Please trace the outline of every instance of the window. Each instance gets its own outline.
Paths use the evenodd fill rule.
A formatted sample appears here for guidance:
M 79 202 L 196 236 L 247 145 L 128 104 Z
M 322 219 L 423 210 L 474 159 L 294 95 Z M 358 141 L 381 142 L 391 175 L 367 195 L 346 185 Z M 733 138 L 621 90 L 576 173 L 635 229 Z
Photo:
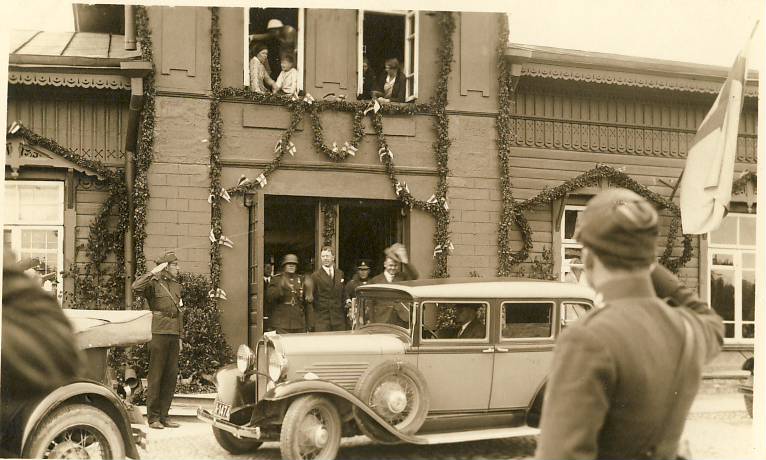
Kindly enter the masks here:
M 393 58 L 397 60 L 405 82 L 405 88 L 403 101 L 412 101 L 418 98 L 418 73 L 419 59 L 418 46 L 419 24 L 418 12 L 413 10 L 403 11 L 382 11 L 360 10 L 358 17 L 358 32 L 359 39 L 357 56 L 358 66 L 357 70 L 360 99 L 370 99 L 370 90 L 382 90 L 386 77 L 386 61 Z M 367 71 L 365 71 L 365 61 L 367 61 Z
M 424 302 L 422 310 L 422 324 L 421 339 L 426 340 L 442 340 L 446 339 L 469 340 L 480 340 L 485 341 L 487 337 L 486 316 L 488 304 L 479 302 L 463 302 L 459 303 L 449 302 Z
M 61 297 L 61 272 L 63 268 L 64 196 L 64 182 L 42 181 L 5 181 L 4 236 L 3 240 L 4 250 L 12 250 L 18 259 L 37 259 L 38 263 L 35 269 L 42 278 L 43 287 Z
M 281 70 L 281 57 L 287 54 L 293 57 L 297 73 L 299 90 L 304 90 L 304 34 L 305 26 L 304 9 L 292 8 L 245 8 L 244 13 L 247 32 L 244 36 L 244 86 L 251 86 L 250 62 L 254 57 L 255 45 L 261 43 L 267 46 L 268 53 L 267 70 L 272 80 L 277 81 Z M 273 89 L 267 87 L 269 92 Z
M 725 338 L 730 341 L 753 342 L 755 329 L 754 320 L 755 296 L 755 256 L 756 220 L 753 214 L 728 214 L 718 229 L 708 234 L 708 300 L 710 304 L 723 319 L 725 327 Z
M 552 334 L 552 316 L 554 303 L 550 302 L 504 302 L 501 308 L 501 323 L 502 327 L 501 338 L 509 339 L 551 338 Z
M 574 234 L 577 221 L 586 206 L 566 205 L 562 216 L 560 232 L 562 240 L 561 249 L 561 262 L 560 280 L 565 281 L 583 284 L 585 283 L 584 273 L 582 265 L 582 256 L 581 258 L 582 246 L 574 238 Z
M 562 328 L 566 327 L 583 318 L 589 311 L 593 307 L 590 305 L 585 303 L 575 302 L 561 302 L 561 324 Z

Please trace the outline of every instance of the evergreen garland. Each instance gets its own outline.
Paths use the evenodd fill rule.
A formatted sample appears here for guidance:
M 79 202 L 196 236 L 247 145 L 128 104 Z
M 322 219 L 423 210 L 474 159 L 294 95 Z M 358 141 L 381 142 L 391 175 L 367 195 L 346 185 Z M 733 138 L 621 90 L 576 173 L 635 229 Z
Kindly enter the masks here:
M 208 134 L 210 193 L 212 234 L 214 237 L 210 244 L 210 264 L 211 292 L 217 293 L 220 286 L 221 268 L 221 257 L 219 241 L 222 235 L 222 231 L 221 182 L 220 146 L 222 135 L 223 125 L 220 108 L 221 78 L 221 60 L 219 14 L 219 7 L 211 7 L 211 80 L 212 98 L 210 102 Z M 218 296 L 214 295 L 210 298 L 213 304 L 217 306 Z

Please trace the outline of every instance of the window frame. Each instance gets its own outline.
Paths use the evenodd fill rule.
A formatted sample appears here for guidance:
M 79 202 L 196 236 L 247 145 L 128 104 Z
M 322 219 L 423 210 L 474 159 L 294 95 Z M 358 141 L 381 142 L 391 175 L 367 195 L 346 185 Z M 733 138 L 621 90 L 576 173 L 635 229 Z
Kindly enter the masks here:
M 296 51 L 296 65 L 298 68 L 298 91 L 304 91 L 305 69 L 305 12 L 306 8 L 296 8 L 298 11 L 298 29 Z M 250 45 L 249 40 L 250 16 L 249 12 L 250 8 L 260 8 L 258 7 L 243 7 L 243 14 L 244 23 L 243 40 L 244 47 L 243 56 L 243 83 L 245 87 L 250 87 L 250 74 L 249 63 L 250 59 L 249 52 Z
M 584 246 L 572 238 L 565 238 L 566 218 L 566 213 L 568 210 L 573 211 L 584 211 L 586 207 L 585 205 L 579 205 L 565 204 L 563 207 L 559 229 L 561 241 L 559 250 L 560 252 L 560 260 L 561 262 L 559 272 L 559 280 L 564 282 L 569 267 L 565 265 L 566 257 L 565 258 L 566 249 L 582 249 Z
M 516 343 L 529 342 L 548 342 L 554 340 L 556 335 L 556 329 L 555 324 L 557 317 L 557 311 L 561 302 L 551 299 L 516 299 L 514 300 L 502 300 L 499 304 L 499 321 L 497 330 L 500 342 L 512 342 Z M 508 304 L 535 304 L 533 303 L 546 304 L 550 304 L 550 324 L 549 335 L 546 337 L 504 337 L 503 330 L 506 325 L 506 313 L 505 306 Z
M 755 324 L 754 320 L 743 320 L 742 289 L 743 271 L 748 270 L 756 271 L 756 267 L 745 269 L 742 264 L 743 255 L 750 254 L 756 258 L 756 245 L 740 244 L 739 237 L 741 218 L 748 218 L 756 220 L 756 214 L 740 213 L 731 212 L 725 218 L 737 217 L 737 226 L 736 230 L 737 240 L 736 244 L 726 243 L 712 243 L 712 232 L 705 234 L 706 248 L 706 267 L 704 271 L 707 303 L 715 310 L 712 304 L 711 274 L 712 270 L 732 272 L 734 276 L 733 282 L 734 290 L 734 320 L 724 320 L 724 324 L 734 324 L 734 337 L 724 337 L 724 343 L 729 344 L 744 344 L 751 345 L 755 343 L 755 339 L 742 337 L 742 327 L 747 324 Z M 733 265 L 713 265 L 713 257 L 719 253 L 731 254 L 733 259 Z
M 11 205 L 7 191 L 8 186 L 17 188 L 21 185 L 41 186 L 57 190 L 58 215 L 55 221 L 20 221 L 16 218 L 9 222 L 3 222 L 4 239 L 6 231 L 10 231 L 10 248 L 17 256 L 21 258 L 21 235 L 24 230 L 54 230 L 58 232 L 57 237 L 56 264 L 57 268 L 56 281 L 58 288 L 56 293 L 60 303 L 63 298 L 63 280 L 64 262 L 65 204 L 65 181 L 23 180 L 6 181 L 3 189 L 5 206 Z M 16 210 L 21 204 L 17 191 L 15 203 L 12 203 Z
M 418 97 L 419 55 L 419 41 L 420 27 L 419 14 L 420 10 L 388 10 L 366 9 L 357 9 L 357 94 L 361 93 L 363 88 L 364 31 L 364 16 L 366 12 L 396 16 L 401 16 L 404 21 L 404 35 L 403 39 L 404 47 L 404 61 L 402 64 L 402 72 L 405 77 L 405 103 L 415 101 Z M 413 17 L 414 32 L 411 29 L 409 17 Z M 414 52 L 412 54 L 408 45 L 411 40 Z M 409 78 L 412 77 L 412 87 L 410 87 Z
M 420 319 L 417 332 L 413 327 L 413 332 L 419 339 L 419 343 L 424 345 L 433 344 L 474 344 L 478 343 L 485 344 L 489 343 L 490 339 L 491 329 L 490 325 L 491 321 L 491 305 L 489 301 L 460 299 L 444 299 L 432 300 L 420 300 L 417 308 Z M 423 337 L 424 319 L 424 304 L 432 304 L 447 303 L 456 304 L 463 303 L 480 304 L 485 307 L 485 337 L 478 339 L 443 338 L 427 339 Z

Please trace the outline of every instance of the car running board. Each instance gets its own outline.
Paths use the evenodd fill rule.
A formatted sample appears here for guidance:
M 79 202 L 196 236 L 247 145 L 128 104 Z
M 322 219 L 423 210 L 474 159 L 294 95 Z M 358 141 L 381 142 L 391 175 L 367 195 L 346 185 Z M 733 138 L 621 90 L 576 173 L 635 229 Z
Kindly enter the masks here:
M 527 426 L 520 427 L 484 429 L 476 430 L 453 432 L 420 434 L 411 437 L 416 438 L 413 443 L 430 445 L 437 444 L 496 439 L 527 436 L 535 436 L 540 433 L 540 429 Z

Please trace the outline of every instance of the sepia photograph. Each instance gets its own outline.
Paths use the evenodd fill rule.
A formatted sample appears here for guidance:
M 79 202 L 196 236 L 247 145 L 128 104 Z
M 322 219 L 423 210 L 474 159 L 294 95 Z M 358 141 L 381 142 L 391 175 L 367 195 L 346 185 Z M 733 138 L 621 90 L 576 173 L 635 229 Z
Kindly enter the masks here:
M 765 231 L 757 180 L 763 161 L 764 104 L 759 98 L 765 53 L 764 4 L 759 0 L 549 0 L 388 2 L 332 0 L 119 0 L 78 3 L 68 0 L 14 0 L 1 5 L 2 111 L 6 151 L 0 201 L 3 235 L 0 371 L 0 458 L 61 459 L 611 459 L 754 459 L 766 457 L 764 377 Z

